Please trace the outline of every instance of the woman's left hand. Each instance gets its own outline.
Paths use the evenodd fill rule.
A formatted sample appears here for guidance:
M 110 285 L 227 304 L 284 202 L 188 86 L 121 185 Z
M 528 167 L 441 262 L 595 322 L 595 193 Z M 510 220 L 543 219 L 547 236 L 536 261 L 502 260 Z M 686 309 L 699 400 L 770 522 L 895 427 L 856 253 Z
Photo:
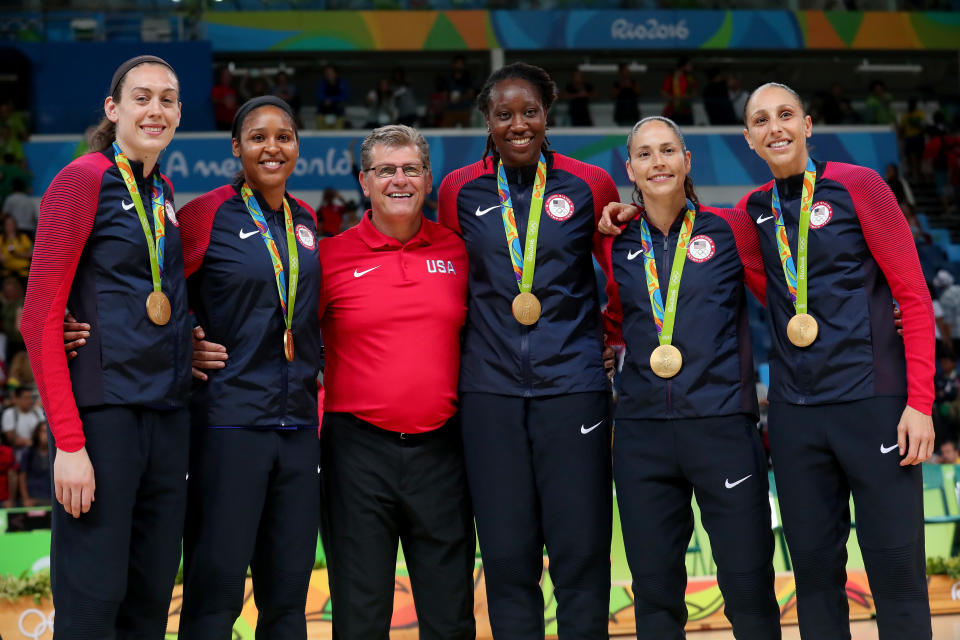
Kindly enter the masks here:
M 899 451 L 901 456 L 906 456 L 900 461 L 900 466 L 915 465 L 929 460 L 933 452 L 935 435 L 931 416 L 924 414 L 910 406 L 906 406 L 897 427 Z
M 193 345 L 192 374 L 196 378 L 204 381 L 208 380 L 208 376 L 201 369 L 213 370 L 225 368 L 228 355 L 224 346 L 205 340 L 205 333 L 202 327 L 196 326 L 192 331 Z

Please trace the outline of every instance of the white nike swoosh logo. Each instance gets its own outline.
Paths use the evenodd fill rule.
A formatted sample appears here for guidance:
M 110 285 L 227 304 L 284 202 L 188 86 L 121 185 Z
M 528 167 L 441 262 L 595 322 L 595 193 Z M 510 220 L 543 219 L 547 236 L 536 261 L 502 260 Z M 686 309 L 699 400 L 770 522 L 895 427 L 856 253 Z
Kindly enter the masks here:
M 355 278 L 358 278 L 376 269 L 382 265 L 378 265 L 374 267 L 363 271 L 358 271 L 356 268 L 353 274 Z
M 242 239 L 246 239 L 250 237 L 259 233 L 259 230 L 255 230 L 250 232 L 246 232 L 241 229 L 239 233 L 239 237 Z
M 760 224 L 774 218 L 772 215 L 764 217 L 761 215 L 756 220 L 757 224 Z
M 585 435 L 588 434 L 599 426 L 604 422 L 602 419 L 601 421 L 595 424 L 591 427 L 587 428 L 582 424 L 580 429 L 581 433 Z
M 643 250 L 639 250 L 637 251 L 629 251 L 628 254 L 627 258 L 632 261 L 634 259 L 639 255 L 643 254 Z
M 493 206 L 486 209 L 481 210 L 479 206 L 477 208 L 475 214 L 478 217 L 485 215 L 488 212 L 494 209 L 499 207 L 500 205 L 499 204 Z
M 898 448 L 898 444 L 894 443 L 896 444 L 889 446 L 891 447 L 884 447 L 881 443 L 880 447 L 880 450 L 881 454 L 885 454 Z
M 735 487 L 754 475 L 750 474 L 732 483 L 727 478 L 725 481 L 725 486 L 727 489 L 731 489 Z
M 123 209 L 125 210 L 129 210 L 135 207 L 135 203 L 131 202 L 129 204 L 125 201 L 122 201 L 121 204 Z

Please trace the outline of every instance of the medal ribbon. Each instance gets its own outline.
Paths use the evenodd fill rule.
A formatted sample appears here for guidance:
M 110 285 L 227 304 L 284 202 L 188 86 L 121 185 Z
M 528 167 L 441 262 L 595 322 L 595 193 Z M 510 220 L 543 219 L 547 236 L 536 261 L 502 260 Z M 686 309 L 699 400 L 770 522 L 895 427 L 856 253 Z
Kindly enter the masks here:
M 535 180 L 532 193 L 525 243 L 525 251 L 521 254 L 515 215 L 502 161 L 498 163 L 497 183 L 503 223 L 513 269 L 521 292 L 531 292 L 534 272 L 540 216 L 541 217 L 546 176 L 546 163 L 542 152 L 538 161 Z
M 644 267 L 648 291 L 650 298 L 652 311 L 660 345 L 671 345 L 674 326 L 679 288 L 689 242 L 692 234 L 696 213 L 693 203 L 688 199 L 686 203 L 686 210 L 677 243 L 668 285 L 667 304 L 663 304 L 653 245 L 648 224 L 645 217 L 640 218 L 642 248 L 644 255 Z
M 114 141 L 113 145 L 116 164 L 135 207 L 139 219 L 146 238 L 154 292 L 161 292 L 161 285 L 164 254 L 165 220 L 165 205 L 161 178 L 158 171 L 154 174 L 152 192 L 153 232 L 150 226 L 129 160 L 125 156 L 118 144 Z
M 289 296 L 287 294 L 287 289 L 283 265 L 277 247 L 258 202 L 246 181 L 241 188 L 241 195 L 253 220 L 259 231 L 269 254 L 273 265 L 281 307 L 287 329 L 291 330 L 299 272 L 299 263 L 292 218 L 292 212 L 285 197 L 283 201 L 285 228 L 289 260 L 290 281 Z
M 808 157 L 806 169 L 803 176 L 798 241 L 797 262 L 795 267 L 788 240 L 787 232 L 783 220 L 781 204 L 775 182 L 772 191 L 772 212 L 776 226 L 776 237 L 779 255 L 783 268 L 787 288 L 797 314 L 806 314 L 808 309 L 807 290 L 807 268 L 809 223 L 816 176 L 816 168 L 812 160 Z

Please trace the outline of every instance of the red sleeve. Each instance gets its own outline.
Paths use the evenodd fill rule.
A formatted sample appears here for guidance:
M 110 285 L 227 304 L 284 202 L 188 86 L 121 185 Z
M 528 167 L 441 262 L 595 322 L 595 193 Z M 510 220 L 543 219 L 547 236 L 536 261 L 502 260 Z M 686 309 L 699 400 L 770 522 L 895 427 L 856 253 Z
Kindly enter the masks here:
M 313 230 L 316 234 L 317 228 L 317 215 L 314 209 L 309 205 L 305 202 L 297 198 L 293 199 L 312 217 L 314 224 L 314 228 Z
M 457 206 L 457 201 L 461 188 L 467 183 L 486 173 L 493 171 L 493 163 L 492 158 L 486 158 L 481 161 L 461 168 L 447 175 L 442 181 L 438 191 L 438 222 L 462 237 L 462 232 L 459 222 Z
M 605 236 L 601 234 L 600 249 L 606 256 L 605 262 L 609 265 L 609 274 L 605 270 L 606 282 L 605 290 L 608 300 L 607 304 L 602 313 L 604 332 L 607 338 L 606 343 L 611 346 L 625 346 L 622 330 L 623 316 L 622 304 L 619 294 L 619 288 L 612 271 L 612 246 L 616 236 Z M 598 260 L 603 268 L 604 263 Z
M 764 266 L 755 224 L 743 208 L 731 209 L 716 209 L 704 207 L 704 209 L 711 211 L 726 221 L 732 230 L 740 259 L 744 269 L 744 281 L 747 287 L 761 304 L 765 305 L 766 282 Z
M 72 389 L 63 340 L 63 321 L 68 298 L 79 260 L 94 225 L 103 173 L 113 164 L 102 154 L 92 153 L 77 159 L 58 173 L 42 198 L 36 236 L 36 242 L 22 318 L 21 328 L 39 392 L 58 449 L 74 453 L 85 445 L 85 439 Z
M 229 185 L 225 185 L 192 200 L 182 207 L 177 214 L 179 222 L 185 269 L 185 277 L 189 278 L 202 266 L 204 255 L 209 246 L 210 236 L 217 210 L 227 200 L 235 195 L 233 187 Z
M 935 332 L 932 304 L 909 227 L 890 188 L 875 171 L 862 167 L 832 162 L 827 164 L 823 177 L 837 181 L 847 189 L 854 204 L 868 248 L 885 276 L 902 311 L 903 333 L 907 366 L 908 406 L 930 416 L 934 397 Z
M 608 336 L 608 345 L 622 345 L 622 311 L 619 297 L 612 271 L 611 251 L 613 236 L 606 236 L 600 233 L 598 227 L 602 211 L 607 204 L 621 200 L 615 183 L 608 173 L 600 167 L 578 161 L 555 153 L 554 160 L 554 167 L 560 170 L 564 170 L 578 176 L 588 184 L 591 190 L 594 210 L 593 254 L 601 268 L 606 280 L 605 290 L 608 298 L 608 306 L 603 313 L 604 331 Z
M 335 237 L 318 238 L 318 260 L 320 263 L 320 291 L 318 297 L 318 320 L 322 320 L 325 314 L 326 307 L 329 302 L 326 284 L 327 277 L 324 273 L 324 258 L 328 243 L 335 242 Z

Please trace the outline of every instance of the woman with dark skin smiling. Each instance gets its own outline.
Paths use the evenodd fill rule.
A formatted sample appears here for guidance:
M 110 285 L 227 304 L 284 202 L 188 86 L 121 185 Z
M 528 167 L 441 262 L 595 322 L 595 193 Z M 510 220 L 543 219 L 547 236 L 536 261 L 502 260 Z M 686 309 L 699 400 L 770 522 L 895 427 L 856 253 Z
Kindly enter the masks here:
M 476 102 L 490 132 L 484 159 L 447 175 L 439 191 L 439 221 L 463 237 L 469 257 L 468 316 L 463 338 L 459 391 L 465 458 L 484 567 L 491 627 L 497 640 L 544 638 L 544 604 L 540 583 L 544 545 L 550 557 L 550 573 L 557 599 L 558 633 L 563 639 L 607 637 L 610 583 L 611 487 L 609 388 L 601 357 L 603 331 L 591 253 L 609 270 L 609 254 L 600 249 L 595 223 L 606 203 L 619 199 L 613 180 L 601 169 L 550 151 L 546 138 L 546 114 L 556 98 L 556 86 L 544 69 L 516 62 L 491 74 Z
M 192 414 L 189 490 L 184 538 L 184 587 L 179 630 L 180 639 L 227 640 L 242 609 L 247 566 L 251 568 L 258 617 L 257 638 L 306 639 L 305 606 L 308 586 L 315 559 L 319 513 L 319 453 L 316 379 L 322 355 L 317 309 L 320 278 L 314 211 L 307 205 L 284 190 L 300 153 L 295 118 L 286 102 L 268 95 L 241 105 L 234 120 L 232 147 L 243 168 L 234 181 L 192 201 L 175 214 L 182 235 L 189 301 L 199 325 L 194 332 L 196 339 L 208 338 L 205 352 L 196 352 L 196 378 Z
M 259 97 L 241 106 L 234 121 L 232 148 L 244 168 L 235 181 L 188 203 L 179 214 L 184 234 L 186 272 L 191 305 L 206 337 L 233 355 L 220 370 L 208 371 L 206 382 L 199 382 L 193 419 L 190 490 L 184 544 L 184 592 L 179 634 L 181 639 L 226 640 L 242 608 L 246 570 L 250 565 L 258 610 L 257 637 L 284 639 L 306 638 L 305 603 L 315 556 L 319 510 L 319 453 L 316 379 L 322 355 L 317 312 L 320 272 L 317 257 L 316 222 L 312 208 L 286 193 L 286 184 L 299 156 L 298 134 L 291 108 L 277 97 Z

